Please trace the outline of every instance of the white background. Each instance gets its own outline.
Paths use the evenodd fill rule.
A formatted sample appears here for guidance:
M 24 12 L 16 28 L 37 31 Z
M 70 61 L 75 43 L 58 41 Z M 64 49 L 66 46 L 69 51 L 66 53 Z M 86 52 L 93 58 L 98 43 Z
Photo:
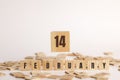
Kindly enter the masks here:
M 120 58 L 119 54 L 120 52 L 120 1 L 118 0 L 0 0 L 0 61 L 15 60 L 23 59 L 26 56 L 34 55 L 35 52 L 44 52 L 48 55 L 52 55 L 56 53 L 51 53 L 50 32 L 53 31 L 70 31 L 71 43 L 71 52 L 79 52 L 85 55 L 101 56 L 104 52 L 109 51 L 114 53 L 114 57 L 116 57 Z

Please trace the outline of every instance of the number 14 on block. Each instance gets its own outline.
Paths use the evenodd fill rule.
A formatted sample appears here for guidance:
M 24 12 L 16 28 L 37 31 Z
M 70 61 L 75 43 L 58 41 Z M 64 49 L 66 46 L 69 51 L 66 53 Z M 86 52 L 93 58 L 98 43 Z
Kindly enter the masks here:
M 69 52 L 70 48 L 70 35 L 69 31 L 55 31 L 51 32 L 51 51 L 54 52 Z

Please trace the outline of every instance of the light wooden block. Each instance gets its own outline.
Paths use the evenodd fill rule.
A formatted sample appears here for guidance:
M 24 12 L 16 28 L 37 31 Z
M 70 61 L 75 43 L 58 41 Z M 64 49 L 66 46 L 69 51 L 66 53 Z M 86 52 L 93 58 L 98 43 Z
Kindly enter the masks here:
M 84 60 L 76 60 L 75 64 L 76 63 L 75 65 L 77 70 L 85 70 L 86 69 L 85 62 Z
M 64 70 L 65 68 L 65 60 L 55 59 L 54 62 L 54 69 L 57 70 Z
M 53 60 L 51 59 L 44 59 L 43 62 L 43 70 L 53 70 Z
M 88 70 L 98 70 L 99 69 L 98 66 L 98 60 L 89 60 L 88 63 Z
M 51 51 L 54 52 L 69 52 L 70 50 L 70 35 L 69 31 L 55 31 L 51 32 Z
M 26 71 L 33 69 L 31 67 L 31 60 L 22 60 L 21 62 L 20 60 L 20 65 L 19 70 Z
M 107 59 L 103 59 L 105 60 L 99 60 L 100 64 L 99 62 L 99 70 L 109 70 L 109 60 Z
M 40 70 L 41 68 L 41 61 L 39 60 L 33 60 L 31 63 L 32 70 Z
M 66 60 L 65 63 L 65 69 L 68 70 L 74 70 L 75 68 L 75 60 Z
M 88 65 L 89 61 L 90 60 L 84 60 L 84 66 L 82 66 L 86 69 L 84 70 L 89 70 L 89 66 L 88 68 L 89 64 Z

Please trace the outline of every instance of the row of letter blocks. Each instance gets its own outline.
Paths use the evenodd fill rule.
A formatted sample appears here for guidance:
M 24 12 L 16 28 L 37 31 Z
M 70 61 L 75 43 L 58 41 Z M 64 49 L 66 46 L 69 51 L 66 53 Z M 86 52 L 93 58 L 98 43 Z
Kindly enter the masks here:
M 26 60 L 20 61 L 20 66 L 19 70 L 24 70 L 22 71 L 26 70 L 24 71 L 31 70 L 108 70 L 109 68 L 109 60 L 104 60 L 106 59 L 102 60 L 63 60 L 59 59 L 61 60 L 57 59 L 45 59 L 41 60 Z

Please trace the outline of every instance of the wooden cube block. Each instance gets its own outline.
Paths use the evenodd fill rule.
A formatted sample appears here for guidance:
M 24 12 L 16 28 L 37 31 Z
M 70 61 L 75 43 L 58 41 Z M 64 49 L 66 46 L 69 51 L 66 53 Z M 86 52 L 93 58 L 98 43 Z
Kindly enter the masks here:
M 51 59 L 44 59 L 43 62 L 43 70 L 53 70 L 53 60 Z
M 69 31 L 55 31 L 51 32 L 51 51 L 54 52 L 69 52 L 70 50 L 70 36 Z
M 32 69 L 31 62 L 31 60 L 22 60 L 24 61 L 20 61 L 20 65 L 19 70 L 25 71 L 30 70 Z
M 76 60 L 76 65 L 75 63 L 76 69 L 80 70 L 78 69 L 82 70 L 85 70 L 86 69 L 85 62 L 84 60 Z
M 54 62 L 53 66 L 54 64 L 54 69 L 57 70 L 64 70 L 65 68 L 65 60 L 56 59 L 55 58 Z
M 99 69 L 98 66 L 98 61 L 96 60 L 89 60 L 88 63 L 88 70 L 98 70 Z
M 107 59 L 102 59 L 104 60 L 99 60 L 99 70 L 109 70 L 109 60 Z
M 75 60 L 66 60 L 65 63 L 65 69 L 68 70 L 74 70 L 75 68 Z
M 34 60 L 31 62 L 32 70 L 40 70 L 41 68 L 41 61 L 39 60 Z

